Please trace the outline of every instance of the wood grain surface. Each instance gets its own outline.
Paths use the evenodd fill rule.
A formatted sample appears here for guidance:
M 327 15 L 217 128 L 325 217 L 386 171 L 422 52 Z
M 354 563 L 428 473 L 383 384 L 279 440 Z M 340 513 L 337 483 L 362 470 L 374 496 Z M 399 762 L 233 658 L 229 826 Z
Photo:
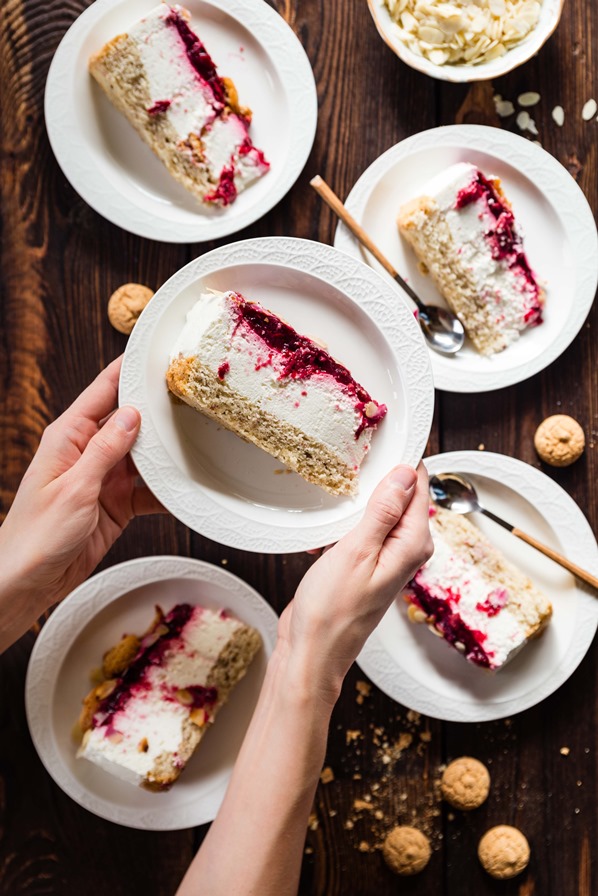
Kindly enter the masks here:
M 598 893 L 597 666 L 593 647 L 561 690 L 538 706 L 511 719 L 477 725 L 447 724 L 415 716 L 383 695 L 354 667 L 349 675 L 331 725 L 326 779 L 319 788 L 307 836 L 300 892 L 306 896 L 385 896 L 399 892 L 416 896 L 594 896 Z M 126 339 L 111 328 L 105 315 L 108 296 L 122 282 L 137 281 L 156 288 L 184 263 L 218 243 L 173 246 L 136 238 L 101 218 L 71 188 L 51 153 L 43 119 L 43 93 L 50 60 L 64 33 L 87 4 L 84 0 L 4 0 L 0 13 L 0 189 L 2 203 L 0 338 L 0 513 L 5 514 L 44 428 L 106 363 L 125 349 Z M 517 131 L 513 118 L 497 119 L 492 98 L 495 92 L 510 100 L 527 90 L 540 91 L 542 101 L 533 111 L 542 145 L 572 173 L 596 212 L 598 208 L 598 121 L 582 122 L 581 109 L 587 99 L 598 94 L 598 4 L 593 0 L 566 0 L 558 32 L 532 61 L 496 82 L 461 87 L 434 81 L 404 66 L 379 38 L 364 0 L 281 0 L 273 4 L 297 34 L 310 58 L 318 87 L 319 117 L 315 144 L 306 168 L 288 195 L 259 222 L 227 240 L 264 235 L 291 235 L 332 243 L 337 220 L 308 184 L 319 173 L 343 200 L 362 171 L 382 152 L 408 135 L 442 124 L 479 122 Z M 166 833 L 136 831 L 105 822 L 77 806 L 53 782 L 38 759 L 28 733 L 22 696 L 27 663 L 36 632 L 30 632 L 0 659 L 0 896 L 166 896 L 175 890 L 206 829 Z M 511 455 L 542 469 L 574 496 L 595 530 L 598 522 L 598 467 L 595 440 L 598 431 L 597 316 L 595 308 L 576 340 L 550 368 L 519 385 L 483 395 L 438 394 L 434 425 L 426 453 L 479 447 Z M 281 612 L 312 559 L 305 555 L 259 556 L 226 548 L 191 533 L 171 518 L 136 520 L 104 561 L 105 566 L 133 557 L 159 553 L 188 555 L 221 564 L 245 579 Z M 528 871 L 511 882 L 495 882 L 484 873 L 476 858 L 477 842 L 486 829 L 498 823 L 515 824 L 527 834 L 533 852 Z M 470 815 L 451 810 L 437 798 L 441 764 L 463 754 L 479 757 L 491 769 L 492 787 L 488 802 Z M 567 470 L 540 467 L 531 436 L 543 417 L 560 411 L 578 418 L 589 442 L 583 458 Z M 398 822 L 411 822 L 429 832 L 434 850 L 428 869 L 412 879 L 397 879 L 385 866 L 378 847 L 385 833 Z M 550 112 L 557 103 L 565 108 L 565 126 L 556 127 Z M 268 825 L 257 809 L 251 824 Z

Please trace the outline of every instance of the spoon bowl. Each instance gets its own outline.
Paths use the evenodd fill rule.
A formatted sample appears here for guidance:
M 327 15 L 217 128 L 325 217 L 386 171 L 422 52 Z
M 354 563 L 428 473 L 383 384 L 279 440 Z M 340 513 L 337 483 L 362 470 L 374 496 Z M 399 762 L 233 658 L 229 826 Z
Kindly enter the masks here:
M 474 485 L 465 478 L 457 474 L 451 473 L 449 474 L 440 474 L 431 476 L 429 482 L 429 492 L 434 502 L 444 508 L 460 514 L 464 514 L 482 510 Z
M 457 317 L 451 312 L 439 306 L 429 305 L 418 305 L 418 317 L 421 328 L 430 347 L 441 354 L 455 354 L 463 346 L 465 335 L 463 326 Z

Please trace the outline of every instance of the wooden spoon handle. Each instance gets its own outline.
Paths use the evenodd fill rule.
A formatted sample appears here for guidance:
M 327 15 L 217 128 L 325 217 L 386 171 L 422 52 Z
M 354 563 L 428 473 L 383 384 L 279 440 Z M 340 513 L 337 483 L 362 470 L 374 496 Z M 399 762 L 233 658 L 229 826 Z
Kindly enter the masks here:
M 511 533 L 538 550 L 568 570 L 581 580 L 598 589 L 598 578 L 570 561 L 565 557 L 537 540 L 528 534 L 517 528 L 513 528 Z
M 310 181 L 311 185 L 322 198 L 349 229 L 358 240 L 377 260 L 393 278 L 397 279 L 397 272 L 392 265 L 372 241 L 366 232 L 347 210 L 339 198 L 318 174 Z

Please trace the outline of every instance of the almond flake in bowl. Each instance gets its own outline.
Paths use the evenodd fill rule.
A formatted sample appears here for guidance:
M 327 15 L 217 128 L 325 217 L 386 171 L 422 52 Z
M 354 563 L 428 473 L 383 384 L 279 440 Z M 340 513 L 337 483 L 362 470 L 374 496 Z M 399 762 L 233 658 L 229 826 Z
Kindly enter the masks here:
M 368 0 L 370 10 L 381 36 L 400 58 L 412 67 L 437 78 L 452 81 L 468 81 L 494 78 L 520 65 L 537 52 L 556 27 L 562 10 L 563 0 Z

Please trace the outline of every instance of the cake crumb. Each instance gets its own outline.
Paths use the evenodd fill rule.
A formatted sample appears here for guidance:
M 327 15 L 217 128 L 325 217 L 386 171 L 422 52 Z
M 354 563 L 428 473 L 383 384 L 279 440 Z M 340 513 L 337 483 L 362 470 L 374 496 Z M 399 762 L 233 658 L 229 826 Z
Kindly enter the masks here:
M 350 819 L 348 819 L 344 824 L 344 828 L 347 830 L 353 830 L 354 826 L 354 822 Z
M 564 746 L 560 748 L 560 754 L 564 756 L 568 756 L 570 753 L 570 748 L 566 746 Z
M 484 443 L 480 443 L 477 447 L 477 450 L 482 451 L 486 450 L 485 449 L 485 445 Z
M 309 847 L 306 847 L 304 850 L 304 854 L 306 855 L 310 855 L 313 854 L 313 848 Z
M 419 733 L 419 737 L 422 742 L 427 743 L 431 742 L 432 736 L 430 731 L 426 730 Z
M 316 813 L 310 813 L 308 820 L 308 826 L 311 831 L 317 830 L 319 826 L 319 822 Z
M 224 558 L 221 560 L 221 564 L 224 566 L 228 565 L 228 559 Z
M 372 849 L 370 845 L 367 841 L 361 841 L 359 844 L 358 848 L 360 852 L 370 852 L 373 850 Z
M 414 724 L 418 724 L 422 715 L 418 712 L 413 710 L 409 710 L 406 715 L 408 721 Z
M 371 811 L 373 808 L 370 801 L 369 802 L 364 799 L 355 798 L 353 802 L 353 807 L 355 811 Z
M 346 744 L 348 745 L 353 742 L 363 737 L 361 730 L 347 729 L 345 733 L 346 740 Z
M 355 686 L 358 693 L 362 698 L 368 697 L 371 695 L 371 691 L 372 685 L 367 682 L 358 679 Z
M 322 771 L 320 775 L 320 781 L 324 784 L 329 783 L 334 780 L 334 773 L 331 767 L 327 766 Z

